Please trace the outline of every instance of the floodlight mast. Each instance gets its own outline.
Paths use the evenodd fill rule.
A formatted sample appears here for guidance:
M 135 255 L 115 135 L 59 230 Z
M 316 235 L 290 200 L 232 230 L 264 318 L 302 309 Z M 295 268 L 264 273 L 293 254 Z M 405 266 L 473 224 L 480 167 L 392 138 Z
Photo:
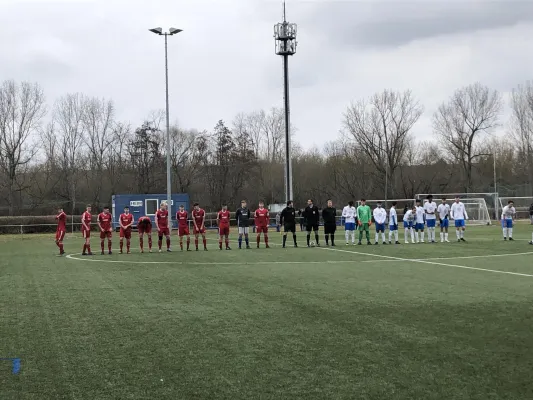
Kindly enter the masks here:
M 162 27 L 156 27 L 148 30 L 158 35 L 165 37 L 165 73 L 166 95 L 166 151 L 167 155 L 166 159 L 167 167 L 167 199 L 168 219 L 171 229 L 172 227 L 172 197 L 171 174 L 170 145 L 170 134 L 169 111 L 168 65 L 167 37 L 182 32 L 182 29 L 170 28 L 168 32 L 163 32 Z
M 291 155 L 290 132 L 290 113 L 289 90 L 289 81 L 288 58 L 296 53 L 297 40 L 296 42 L 297 24 L 286 22 L 285 1 L 283 4 L 283 22 L 274 25 L 275 53 L 283 57 L 284 85 L 284 102 L 285 124 L 285 169 L 286 201 L 292 200 L 293 195 L 292 188 L 292 168 Z

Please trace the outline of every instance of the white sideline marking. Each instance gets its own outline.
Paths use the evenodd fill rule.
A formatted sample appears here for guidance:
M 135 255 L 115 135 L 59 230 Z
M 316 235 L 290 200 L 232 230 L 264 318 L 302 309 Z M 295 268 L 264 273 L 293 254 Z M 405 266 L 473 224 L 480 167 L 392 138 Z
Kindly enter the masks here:
M 352 251 L 322 247 L 320 249 L 332 251 L 337 251 L 356 254 L 364 255 L 369 256 L 373 256 L 387 259 L 405 262 L 415 262 L 433 265 L 445 266 L 450 267 L 463 269 L 474 270 L 496 273 L 514 275 L 518 276 L 533 277 L 533 275 L 529 274 L 520 273 L 505 271 L 494 270 L 481 268 L 464 266 L 430 261 L 419 259 L 409 259 L 390 256 Z

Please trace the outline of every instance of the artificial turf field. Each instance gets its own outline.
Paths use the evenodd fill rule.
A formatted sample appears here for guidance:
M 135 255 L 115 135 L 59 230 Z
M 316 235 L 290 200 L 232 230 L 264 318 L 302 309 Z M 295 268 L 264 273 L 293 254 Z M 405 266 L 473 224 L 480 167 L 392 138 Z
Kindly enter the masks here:
M 52 235 L 0 236 L 0 357 L 21 358 L 20 372 L 13 374 L 11 361 L 0 361 L 0 400 L 19 399 L 344 399 L 533 399 L 533 246 L 528 245 L 532 229 L 528 224 L 515 227 L 515 242 L 503 242 L 499 226 L 468 228 L 465 243 L 376 246 L 345 246 L 342 232 L 338 235 L 337 248 L 281 248 L 278 234 L 271 234 L 272 249 L 248 250 L 218 251 L 214 236 L 209 238 L 209 252 L 179 252 L 175 235 L 172 253 L 139 254 L 136 245 L 130 255 L 80 257 L 81 238 L 67 238 L 65 245 L 69 257 L 57 257 Z M 300 245 L 304 245 L 304 233 L 299 233 Z M 93 252 L 100 247 L 93 238 Z

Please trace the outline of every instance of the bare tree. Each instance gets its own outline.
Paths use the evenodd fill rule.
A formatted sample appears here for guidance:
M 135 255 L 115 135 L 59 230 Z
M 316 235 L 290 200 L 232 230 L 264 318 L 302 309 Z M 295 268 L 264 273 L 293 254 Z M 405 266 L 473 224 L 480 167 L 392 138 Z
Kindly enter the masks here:
M 84 133 L 83 118 L 86 99 L 83 95 L 79 93 L 68 94 L 58 99 L 54 105 L 53 114 L 53 119 L 56 126 L 59 144 L 59 152 L 58 156 L 64 184 L 64 197 L 71 202 L 71 211 L 73 215 L 76 210 L 76 199 L 78 184 L 78 176 L 82 163 L 82 148 L 84 141 Z
M 395 172 L 405 155 L 406 150 L 411 140 L 409 133 L 414 124 L 418 121 L 424 109 L 413 97 L 409 90 L 402 93 L 385 90 L 383 92 L 374 94 L 368 101 L 363 100 L 350 105 L 344 114 L 343 124 L 348 138 L 365 154 L 369 157 L 379 175 L 385 179 L 387 173 L 389 179 L 394 178 Z
M 521 85 L 512 91 L 510 98 L 510 102 L 512 113 L 510 121 L 510 130 L 511 134 L 518 146 L 518 151 L 522 159 L 527 160 L 526 174 L 530 185 L 533 184 L 533 83 L 528 81 L 525 85 Z
M 498 120 L 502 107 L 501 97 L 498 92 L 480 84 L 476 83 L 457 90 L 448 102 L 441 105 L 433 116 L 433 127 L 435 132 L 441 139 L 449 154 L 453 157 L 453 161 L 461 164 L 465 177 L 465 190 L 469 191 L 472 185 L 472 174 L 474 163 L 481 154 L 479 150 L 479 145 L 485 136 L 491 133 L 494 128 L 498 126 Z
M 172 126 L 170 130 L 171 146 L 171 167 L 177 186 L 178 191 L 185 194 L 199 174 L 202 161 L 198 153 L 198 138 L 206 134 L 191 130 L 183 130 L 176 126 Z
M 19 84 L 12 80 L 4 81 L 0 89 L 0 167 L 6 179 L 5 190 L 9 208 L 9 214 L 13 216 L 14 210 L 15 193 L 21 189 L 16 187 L 18 174 L 21 168 L 25 167 L 36 153 L 36 147 L 29 146 L 29 140 L 38 133 L 41 126 L 41 122 L 46 112 L 44 92 L 37 83 L 23 82 Z
M 115 107 L 113 101 L 95 98 L 85 100 L 83 108 L 83 113 L 82 118 L 84 130 L 86 132 L 85 141 L 89 154 L 89 168 L 87 175 L 92 183 L 93 195 L 93 200 L 97 206 L 100 202 L 100 196 L 104 179 L 104 171 L 105 160 L 110 150 L 110 146 L 114 124 Z

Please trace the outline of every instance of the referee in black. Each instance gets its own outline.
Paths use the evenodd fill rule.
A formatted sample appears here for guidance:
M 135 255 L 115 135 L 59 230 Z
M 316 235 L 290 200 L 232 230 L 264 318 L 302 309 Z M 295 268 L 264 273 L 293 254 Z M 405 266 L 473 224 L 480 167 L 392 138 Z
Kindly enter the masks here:
M 313 204 L 313 200 L 309 198 L 308 204 L 303 213 L 306 222 L 307 240 L 307 246 L 310 247 L 310 241 L 311 231 L 315 233 L 316 246 L 320 247 L 319 240 L 319 236 L 318 232 L 319 226 L 320 214 L 317 206 Z
M 326 246 L 329 246 L 329 238 L 331 235 L 331 245 L 335 247 L 335 242 L 336 220 L 336 210 L 333 206 L 333 202 L 330 198 L 327 202 L 327 207 L 323 209 L 322 213 L 322 217 L 324 222 L 324 229 Z
M 283 209 L 280 215 L 280 225 L 283 226 L 284 231 L 283 234 L 283 247 L 285 249 L 287 236 L 288 232 L 292 232 L 294 244 L 295 249 L 297 247 L 296 230 L 296 211 L 293 206 L 293 202 L 289 200 L 287 203 L 287 207 Z

